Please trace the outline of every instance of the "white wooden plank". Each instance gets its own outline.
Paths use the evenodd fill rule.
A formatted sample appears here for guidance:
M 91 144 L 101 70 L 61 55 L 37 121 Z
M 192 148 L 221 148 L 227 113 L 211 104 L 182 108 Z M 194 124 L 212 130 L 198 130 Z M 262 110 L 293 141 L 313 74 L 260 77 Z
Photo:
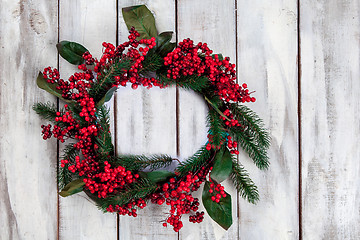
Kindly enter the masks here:
M 57 233 L 57 205 L 56 170 L 56 140 L 43 141 L 40 126 L 45 123 L 32 109 L 32 105 L 37 102 L 55 101 L 55 97 L 36 87 L 36 79 L 38 72 L 45 66 L 49 64 L 57 64 L 56 51 L 53 47 L 57 40 L 57 3 L 44 0 L 34 1 L 1 1 L 0 6 L 0 89 L 0 211 L 0 239 L 56 239 Z
M 359 1 L 355 0 L 343 1 L 313 1 L 303 0 L 300 7 L 301 15 L 300 19 L 302 67 L 301 89 L 302 111 L 302 154 L 303 158 L 302 179 L 302 207 L 303 217 L 302 226 L 304 239 L 360 239 L 360 150 L 358 146 L 360 133 L 359 122 L 360 105 L 359 101 L 360 81 L 360 49 L 359 45 L 360 33 L 360 23 L 359 19 L 360 11 Z
M 116 95 L 116 117 L 117 130 L 116 134 L 117 140 L 117 150 L 118 154 L 150 154 L 161 153 L 176 156 L 176 100 L 175 89 L 160 89 L 155 87 L 150 90 L 140 87 L 135 91 L 129 87 L 119 89 Z M 119 233 L 120 239 L 152 239 L 156 240 L 167 239 L 177 239 L 177 234 L 170 227 L 165 229 L 160 221 L 165 220 L 168 210 L 168 206 L 156 206 L 150 203 L 147 207 L 138 211 L 138 216 L 135 218 L 127 216 L 120 216 Z M 119 43 L 127 41 L 128 31 L 123 19 L 121 9 L 130 6 L 144 4 L 152 11 L 155 17 L 157 28 L 159 32 L 168 31 L 175 31 L 175 5 L 173 0 L 169 1 L 153 0 L 143 1 L 128 0 L 119 2 Z
M 74 1 L 66 0 L 60 1 L 60 40 L 68 40 L 78 42 L 86 47 L 92 53 L 94 57 L 100 58 L 102 54 L 102 42 L 110 42 L 115 44 L 116 38 L 116 0 L 103 2 L 99 0 L 94 1 L 78 0 Z M 87 198 L 84 193 L 65 198 L 60 198 L 60 239 L 116 239 L 117 235 L 117 228 L 116 215 L 108 213 L 104 214 L 91 202 Z M 78 71 L 76 67 L 69 64 L 65 60 L 60 59 L 60 72 L 63 78 L 67 77 L 76 71 Z
M 269 128 L 272 139 L 269 155 L 271 164 L 268 171 L 260 171 L 243 152 L 239 159 L 249 171 L 251 177 L 258 186 L 260 195 L 260 202 L 255 206 L 242 199 L 239 202 L 240 218 L 239 227 L 240 225 L 239 238 L 244 239 L 299 239 L 298 208 L 298 136 L 297 111 L 297 0 L 282 0 L 270 1 L 262 0 L 254 1 L 238 0 L 237 10 L 238 14 L 238 77 L 240 83 L 246 82 L 249 88 L 257 91 L 252 95 L 257 98 L 257 102 L 248 105 L 264 119 L 265 125 Z
M 200 42 L 206 42 L 211 49 L 216 53 L 221 53 L 225 56 L 229 56 L 232 63 L 236 63 L 236 39 L 235 28 L 236 24 L 235 1 L 231 0 L 221 1 L 212 0 L 206 1 L 197 1 L 186 0 L 178 2 L 178 40 L 181 41 L 186 38 L 191 38 L 195 43 Z M 179 114 L 180 150 L 181 158 L 186 158 L 192 155 L 203 145 L 207 142 L 207 135 L 206 118 L 208 109 L 203 98 L 193 92 L 179 89 Z M 227 192 L 231 194 L 232 198 L 233 220 L 233 225 L 229 228 L 227 232 L 220 227 L 210 218 L 201 204 L 201 211 L 205 211 L 204 220 L 201 224 L 190 223 L 186 215 L 183 220 L 184 226 L 180 233 L 180 238 L 189 240 L 194 239 L 237 239 L 238 226 L 237 211 L 237 194 L 235 189 L 230 181 L 226 181 L 224 185 Z M 201 200 L 202 188 L 197 191 L 196 196 Z

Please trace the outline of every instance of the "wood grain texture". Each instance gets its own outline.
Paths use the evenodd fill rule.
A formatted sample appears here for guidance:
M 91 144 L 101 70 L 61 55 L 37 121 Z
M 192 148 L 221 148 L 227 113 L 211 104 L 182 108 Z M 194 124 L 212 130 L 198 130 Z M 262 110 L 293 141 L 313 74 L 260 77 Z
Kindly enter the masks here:
M 104 5 L 104 1 L 96 0 L 91 1 L 81 0 L 72 1 L 68 0 L 62 0 L 60 3 L 60 17 L 59 24 L 60 30 L 59 35 L 60 41 L 63 40 L 75 41 L 83 45 L 92 53 L 94 57 L 100 58 L 103 48 L 101 43 L 105 41 L 115 44 L 116 38 L 116 0 L 108 1 Z M 117 239 L 117 234 L 116 214 L 104 214 L 82 193 L 65 198 L 60 198 L 60 216 L 59 231 L 60 239 Z M 63 78 L 68 78 L 68 76 L 78 70 L 76 66 L 70 64 L 64 60 L 60 58 L 60 72 Z
M 206 42 L 211 49 L 216 53 L 221 53 L 225 56 L 229 56 L 233 63 L 236 63 L 236 44 L 235 25 L 236 21 L 235 4 L 234 0 L 219 1 L 215 0 L 205 1 L 182 0 L 178 2 L 178 39 L 181 41 L 186 38 L 191 38 L 195 43 L 200 42 Z M 180 154 L 181 158 L 184 159 L 192 155 L 202 146 L 207 142 L 207 133 L 206 118 L 208 109 L 203 98 L 193 92 L 179 89 L 179 114 Z M 198 224 L 189 223 L 187 217 L 183 218 L 184 226 L 180 233 L 180 239 L 237 239 L 238 224 L 237 213 L 237 194 L 235 189 L 229 182 L 225 182 L 226 191 L 232 195 L 233 224 L 226 232 L 206 214 L 202 223 Z M 202 187 L 195 195 L 201 200 Z M 206 212 L 202 204 L 199 209 Z
M 303 0 L 301 4 L 301 26 L 302 84 L 301 92 L 302 108 L 302 120 L 303 190 L 303 219 L 302 223 L 304 239 L 360 239 L 360 151 L 359 147 L 360 125 L 360 104 L 359 100 L 360 82 L 360 2 L 355 0 L 339 1 L 311 1 Z
M 295 0 L 255 1 L 237 0 L 238 26 L 238 77 L 240 83 L 246 82 L 249 88 L 257 91 L 252 95 L 257 98 L 257 102 L 248 105 L 264 119 L 265 125 L 269 128 L 272 139 L 269 152 L 270 162 L 269 170 L 263 171 L 256 168 L 252 161 L 247 158 L 245 153 L 241 153 L 240 162 L 244 165 L 259 188 L 260 200 L 257 205 L 252 205 L 241 199 L 239 203 L 240 217 L 239 227 L 240 225 L 239 239 L 298 239 L 299 225 L 298 218 L 298 151 L 297 94 L 298 90 L 297 71 L 297 5 Z
M 52 140 L 46 142 L 42 139 L 40 126 L 43 122 L 32 109 L 32 105 L 36 102 L 41 101 L 56 100 L 51 95 L 36 87 L 36 78 L 39 70 L 47 64 L 56 64 L 56 51 L 53 47 L 57 40 L 57 7 L 56 3 L 44 0 L 34 1 L 0 1 L 0 8 L 0 117 L 0 225 L 0 239 L 56 239 L 57 231 L 57 202 L 56 179 L 56 141 Z
M 359 0 L 300 0 L 301 74 L 301 95 L 298 96 L 298 75 L 297 0 L 252 1 L 240 0 L 206 0 L 201 1 L 183 0 L 114 0 L 108 1 L 60 0 L 58 21 L 58 2 L 41 0 L 25 1 L 2 0 L 0 6 L 0 239 L 88 239 L 135 239 L 197 240 L 220 239 L 299 239 L 299 226 L 302 226 L 303 239 L 360 239 L 360 151 L 358 146 L 360 133 L 360 101 L 358 95 L 360 88 L 360 5 Z M 121 14 L 121 8 L 145 3 L 154 14 L 159 32 L 176 30 L 175 20 L 178 19 L 178 39 L 191 38 L 196 42 L 206 42 L 216 52 L 230 57 L 237 66 L 239 83 L 247 82 L 249 89 L 254 89 L 257 102 L 249 106 L 260 115 L 271 132 L 272 144 L 269 153 L 271 164 L 269 170 L 263 172 L 256 168 L 250 159 L 242 151 L 239 159 L 259 188 L 261 201 L 255 206 L 238 197 L 230 182 L 224 184 L 233 197 L 233 226 L 226 233 L 206 215 L 203 224 L 188 223 L 184 215 L 184 227 L 179 235 L 170 228 L 163 228 L 160 221 L 166 217 L 168 207 L 151 205 L 139 212 L 137 218 L 121 216 L 118 230 L 116 215 L 102 213 L 82 194 L 58 200 L 56 188 L 57 149 L 55 140 L 42 141 L 40 125 L 45 123 L 30 109 L 35 102 L 56 102 L 56 98 L 36 87 L 35 81 L 38 71 L 49 65 L 54 67 L 58 64 L 55 45 L 58 38 L 58 26 L 60 40 L 76 41 L 84 45 L 98 58 L 101 54 L 103 41 L 115 43 L 117 34 L 120 43 L 127 40 L 128 32 Z M 189 157 L 207 141 L 206 115 L 207 109 L 203 99 L 191 92 L 180 90 L 177 104 L 175 89 L 145 89 L 140 87 L 135 91 L 128 87 L 119 89 L 114 100 L 110 104 L 114 121 L 111 125 L 118 154 L 127 153 L 138 154 L 167 153 L 176 157 L 176 120 L 179 124 L 180 160 Z M 65 79 L 77 69 L 60 59 L 60 71 Z M 301 195 L 302 219 L 299 223 L 299 184 L 303 187 Z M 298 123 L 298 97 L 301 101 L 301 122 Z M 299 170 L 299 146 L 303 151 Z M 179 119 L 176 119 L 176 104 L 179 106 Z M 299 142 L 299 125 L 302 135 Z M 197 196 L 201 198 L 201 188 Z
M 176 157 L 176 101 L 175 88 L 167 89 L 152 88 L 150 90 L 140 87 L 136 90 L 131 89 L 130 85 L 125 88 L 120 88 L 116 95 L 116 123 L 117 129 L 116 133 L 117 145 L 117 154 L 155 154 L 162 153 Z M 156 240 L 165 239 L 177 239 L 178 234 L 174 232 L 171 228 L 164 228 L 161 223 L 166 217 L 169 210 L 168 206 L 156 206 L 150 203 L 145 209 L 138 211 L 138 216 L 135 218 L 127 216 L 121 216 L 119 226 L 119 237 L 124 240 L 133 239 L 152 239 Z M 167 1 L 155 0 L 141 1 L 129 0 L 123 1 L 119 1 L 119 43 L 126 41 L 128 36 L 128 31 L 123 19 L 121 9 L 130 6 L 144 4 L 151 10 L 155 17 L 156 21 L 156 25 L 159 32 L 168 31 L 175 31 L 175 4 L 173 0 Z

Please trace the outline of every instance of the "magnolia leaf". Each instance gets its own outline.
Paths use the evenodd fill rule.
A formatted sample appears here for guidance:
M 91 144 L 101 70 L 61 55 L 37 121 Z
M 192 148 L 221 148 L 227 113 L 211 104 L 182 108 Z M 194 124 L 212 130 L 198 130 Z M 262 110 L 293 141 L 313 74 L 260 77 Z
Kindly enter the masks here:
M 155 183 L 165 181 L 170 177 L 174 177 L 175 175 L 174 173 L 169 171 L 164 170 L 161 170 L 157 171 L 147 172 L 146 175 L 148 179 Z
M 139 31 L 140 37 L 139 35 L 138 39 L 149 39 L 157 36 L 157 30 L 155 24 L 155 19 L 154 17 L 148 8 L 144 5 L 136 5 L 138 6 L 134 6 L 123 8 L 122 9 L 123 17 L 126 24 L 129 30 L 130 30 L 133 26 L 138 33 Z
M 231 119 L 229 119 L 226 115 L 225 116 L 221 110 L 219 110 L 219 109 L 215 104 L 210 101 L 210 99 L 209 99 L 205 96 L 204 95 L 205 100 L 214 108 L 214 110 L 218 112 L 221 116 L 225 118 L 226 120 L 231 121 Z
M 114 93 L 117 89 L 117 87 L 115 86 L 111 88 L 106 92 L 106 94 L 104 96 L 96 105 L 98 107 L 102 105 L 106 102 L 110 101 Z
M 60 55 L 66 60 L 70 63 L 75 65 L 79 65 L 85 63 L 85 61 L 82 56 L 84 53 L 88 51 L 85 47 L 80 44 L 75 42 L 65 41 L 60 41 L 56 46 Z
M 62 96 L 62 91 L 55 88 L 59 85 L 56 83 L 48 83 L 41 72 L 39 72 L 37 79 L 37 86 L 42 89 L 50 93 L 66 102 L 70 103 L 71 101 L 72 100 L 64 99 Z
M 156 48 L 160 48 L 161 47 L 172 39 L 173 32 L 171 31 L 166 31 L 168 32 L 163 32 L 159 34 L 156 38 Z
M 85 184 L 82 178 L 81 179 L 77 179 L 67 184 L 62 190 L 59 194 L 60 195 L 63 197 L 66 197 L 77 193 L 83 191 L 83 187 Z
M 176 45 L 176 43 L 171 43 L 170 41 L 172 38 L 173 32 L 169 31 L 167 32 L 163 32 L 159 34 L 156 38 L 156 44 L 155 51 L 159 53 L 162 57 L 165 57 L 168 53 L 172 51 Z
M 222 197 L 219 202 L 220 203 L 217 203 L 211 200 L 212 193 L 209 193 L 210 187 L 210 182 L 206 180 L 202 195 L 202 201 L 205 208 L 210 217 L 222 227 L 226 230 L 232 225 L 232 212 L 231 195 L 227 193 L 226 192 L 227 196 L 224 198 Z
M 176 43 L 167 42 L 161 49 L 160 52 L 160 56 L 164 57 L 176 47 Z
M 223 181 L 228 178 L 232 171 L 232 159 L 230 151 L 225 147 L 216 154 L 214 165 L 210 175 L 212 179 L 216 181 L 217 183 L 221 183 Z

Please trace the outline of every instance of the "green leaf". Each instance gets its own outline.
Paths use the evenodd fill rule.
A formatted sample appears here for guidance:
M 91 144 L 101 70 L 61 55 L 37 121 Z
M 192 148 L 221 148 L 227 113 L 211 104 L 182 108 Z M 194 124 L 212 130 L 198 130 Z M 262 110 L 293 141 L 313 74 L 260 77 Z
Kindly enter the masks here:
M 212 193 L 209 193 L 210 187 L 210 182 L 206 180 L 202 195 L 202 201 L 205 208 L 210 217 L 222 227 L 226 230 L 232 225 L 232 214 L 231 195 L 227 193 L 226 192 L 227 196 L 225 198 L 221 198 L 219 203 L 217 203 L 211 200 Z
M 173 51 L 176 46 L 176 43 L 167 42 L 161 49 L 161 50 L 159 54 L 163 57 L 165 57 L 169 52 Z
M 160 48 L 161 47 L 172 39 L 173 32 L 169 31 L 165 32 L 163 32 L 159 34 L 156 38 L 156 48 Z
M 66 60 L 70 63 L 75 65 L 79 65 L 85 63 L 85 61 L 82 57 L 83 54 L 88 51 L 84 46 L 75 42 L 65 41 L 60 41 L 56 46 L 60 55 Z
M 126 24 L 129 30 L 133 27 L 135 27 L 135 30 L 139 32 L 140 36 L 138 39 L 149 39 L 157 36 L 157 30 L 155 24 L 155 19 L 154 17 L 148 8 L 144 5 L 139 5 L 137 6 L 133 6 L 125 8 L 122 9 L 123 17 Z
M 169 171 L 164 170 L 161 170 L 157 171 L 147 172 L 146 175 L 148 179 L 155 183 L 165 181 L 170 177 L 174 177 L 175 175 L 174 173 Z
M 114 93 L 117 89 L 117 87 L 115 86 L 111 88 L 106 92 L 106 94 L 104 96 L 96 105 L 98 107 L 102 105 L 106 102 L 110 101 Z
M 56 83 L 48 83 L 41 72 L 39 72 L 37 79 L 37 86 L 42 89 L 50 93 L 66 102 L 71 102 L 71 100 L 65 99 L 62 96 L 62 91 L 55 88 L 59 85 Z
M 227 148 L 226 147 L 221 149 L 217 154 L 215 158 L 215 162 L 212 170 L 210 175 L 212 179 L 216 181 L 218 183 L 220 183 L 229 177 L 232 171 L 232 159 L 231 154 Z
M 223 114 L 221 110 L 219 110 L 219 109 L 210 99 L 205 96 L 204 97 L 205 99 L 214 109 L 216 111 L 223 117 L 229 121 L 231 121 L 228 117 Z
M 85 184 L 82 178 L 81 178 L 73 181 L 66 185 L 59 194 L 60 195 L 63 197 L 66 197 L 77 193 L 83 191 L 83 187 Z
M 170 32 L 163 32 L 159 34 L 156 38 L 156 44 L 155 51 L 162 57 L 164 57 L 175 48 L 176 44 L 177 43 L 171 43 L 170 41 L 172 38 L 173 32 L 169 31 Z

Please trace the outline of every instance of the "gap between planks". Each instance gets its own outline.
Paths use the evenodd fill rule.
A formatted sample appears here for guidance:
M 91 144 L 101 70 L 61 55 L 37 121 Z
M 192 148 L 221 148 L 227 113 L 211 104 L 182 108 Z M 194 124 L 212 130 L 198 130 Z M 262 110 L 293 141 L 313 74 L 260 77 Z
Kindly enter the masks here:
M 303 239 L 302 228 L 302 143 L 302 132 L 301 119 L 302 117 L 301 112 L 302 114 L 301 106 L 302 102 L 301 101 L 301 76 L 302 72 L 301 59 L 301 44 L 300 23 L 301 19 L 300 16 L 301 12 L 300 11 L 300 0 L 297 0 L 297 63 L 298 97 L 298 104 L 297 108 L 298 112 L 298 190 L 299 194 L 298 201 L 298 223 L 299 239 L 301 240 Z

